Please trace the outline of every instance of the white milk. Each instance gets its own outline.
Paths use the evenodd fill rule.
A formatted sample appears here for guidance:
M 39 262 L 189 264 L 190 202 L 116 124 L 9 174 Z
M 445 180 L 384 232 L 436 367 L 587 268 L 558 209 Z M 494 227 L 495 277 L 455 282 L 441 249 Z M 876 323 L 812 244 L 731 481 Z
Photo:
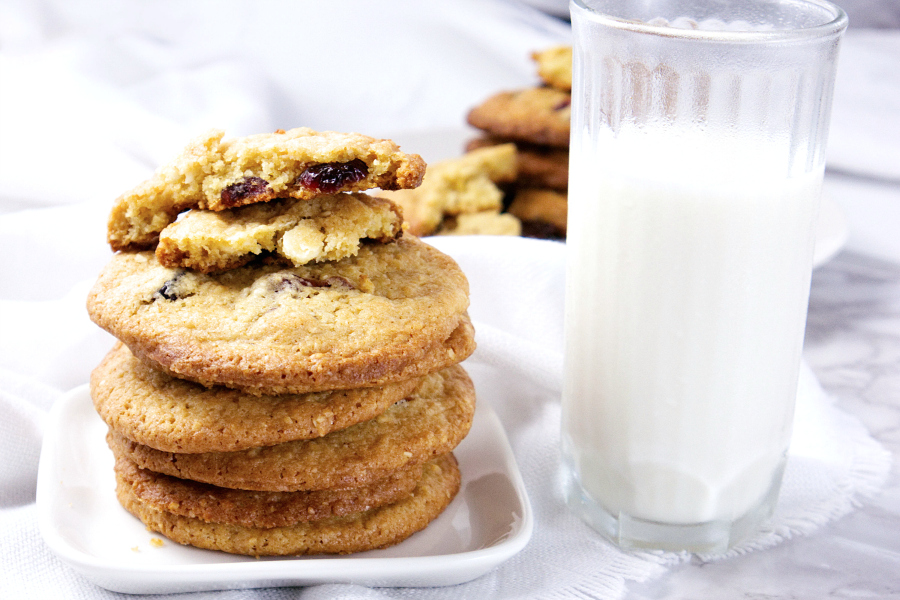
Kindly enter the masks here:
M 724 141 L 719 147 L 703 147 L 696 139 L 655 144 L 656 154 L 630 154 L 620 139 L 615 157 L 573 143 L 572 160 L 588 162 L 574 172 L 597 174 L 602 163 L 604 176 L 592 175 L 571 181 L 569 195 L 566 350 L 563 421 L 563 450 L 566 461 L 576 468 L 584 491 L 615 517 L 621 512 L 645 520 L 683 524 L 736 519 L 758 504 L 769 489 L 787 450 L 803 338 L 821 171 L 786 181 L 780 147 Z M 742 174 L 749 161 L 757 167 L 751 179 Z

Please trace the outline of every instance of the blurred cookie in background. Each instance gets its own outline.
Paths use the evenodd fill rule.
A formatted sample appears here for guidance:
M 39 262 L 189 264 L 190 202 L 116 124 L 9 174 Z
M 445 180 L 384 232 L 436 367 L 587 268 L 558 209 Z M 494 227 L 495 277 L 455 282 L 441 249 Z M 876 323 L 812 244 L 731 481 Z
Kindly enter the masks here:
M 550 87 L 537 87 L 520 90 L 498 92 L 470 111 L 466 119 L 469 124 L 494 136 L 508 138 L 517 142 L 523 142 L 567 148 L 569 144 L 569 135 L 571 115 L 571 98 L 570 93 Z
M 537 51 L 532 54 L 532 58 L 537 64 L 538 74 L 547 85 L 563 91 L 570 92 L 572 85 L 572 61 L 573 51 L 572 46 L 556 46 L 541 51 Z
M 554 190 L 546 189 L 527 188 L 516 191 L 514 198 L 508 209 L 508 213 L 519 219 L 522 225 L 521 235 L 528 237 L 535 237 L 549 239 L 565 239 L 567 231 L 567 197 L 565 193 Z
M 499 215 L 504 207 L 505 193 L 501 185 L 515 181 L 517 176 L 517 160 L 515 144 L 507 143 L 477 149 L 455 158 L 428 165 L 421 187 L 413 189 L 379 192 L 379 196 L 389 199 L 400 206 L 409 232 L 420 237 L 442 233 L 460 233 L 464 230 L 471 232 L 475 229 L 489 227 L 490 233 L 497 233 L 502 229 L 508 235 L 518 235 L 515 225 L 507 216 L 499 220 L 489 215 Z
M 568 187 L 568 170 L 569 154 L 568 149 L 519 142 L 515 142 L 516 147 L 518 174 L 515 182 L 517 186 L 555 189 L 559 191 L 566 191 Z M 477 149 L 500 144 L 510 143 L 511 140 L 486 136 L 471 140 L 466 147 L 466 151 L 472 151 Z

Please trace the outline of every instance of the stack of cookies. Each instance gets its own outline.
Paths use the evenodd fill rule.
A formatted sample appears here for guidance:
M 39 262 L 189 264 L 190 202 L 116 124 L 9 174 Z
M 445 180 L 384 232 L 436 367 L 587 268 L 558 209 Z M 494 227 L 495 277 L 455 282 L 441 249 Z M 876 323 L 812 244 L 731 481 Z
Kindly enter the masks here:
M 476 403 L 473 384 L 459 363 L 474 351 L 474 332 L 468 317 L 468 282 L 454 261 L 403 230 L 401 212 L 393 203 L 363 192 L 415 188 L 423 178 L 425 162 L 387 140 L 301 128 L 231 140 L 216 130 L 190 144 L 181 156 L 116 201 L 109 220 L 108 239 L 115 253 L 87 298 L 90 318 L 120 340 L 90 377 L 94 406 L 109 427 L 107 441 L 115 457 L 118 501 L 150 528 L 182 544 L 253 556 L 356 552 L 396 544 L 427 525 L 445 509 L 459 489 L 460 474 L 452 451 L 469 431 Z
M 566 228 L 572 63 L 572 46 L 559 46 L 532 54 L 542 84 L 532 88 L 498 93 L 471 110 L 467 119 L 469 124 L 483 131 L 485 135 L 470 142 L 467 148 L 469 150 L 513 142 L 517 150 L 518 172 L 507 211 L 521 220 L 523 236 L 546 238 L 565 238 Z

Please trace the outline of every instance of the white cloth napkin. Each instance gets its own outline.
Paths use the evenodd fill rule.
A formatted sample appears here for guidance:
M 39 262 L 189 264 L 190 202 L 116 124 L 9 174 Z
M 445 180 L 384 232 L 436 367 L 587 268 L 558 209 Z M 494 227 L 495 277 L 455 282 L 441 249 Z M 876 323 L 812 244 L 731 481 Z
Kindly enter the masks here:
M 568 26 L 525 7 L 498 0 L 376 3 L 354 0 L 329 3 L 264 1 L 71 3 L 64 0 L 6 0 L 0 6 L 0 291 L 0 597 L 119 597 L 98 588 L 60 562 L 41 541 L 35 521 L 34 486 L 46 410 L 66 391 L 82 384 L 111 345 L 113 339 L 92 325 L 83 309 L 86 293 L 110 254 L 105 242 L 105 221 L 112 199 L 177 152 L 190 136 L 212 125 L 238 135 L 303 125 L 389 136 L 396 131 L 458 131 L 469 108 L 496 91 L 536 84 L 530 51 L 568 40 Z M 669 554 L 627 554 L 607 545 L 563 508 L 558 485 L 558 435 L 564 245 L 520 239 L 442 238 L 432 242 L 457 258 L 469 276 L 480 348 L 467 364 L 477 383 L 480 401 L 492 403 L 508 432 L 536 513 L 535 537 L 523 552 L 487 576 L 458 588 L 410 591 L 326 585 L 302 591 L 303 598 L 472 597 L 619 597 L 626 581 L 650 577 L 686 557 Z M 888 457 L 855 420 L 834 408 L 808 371 L 804 371 L 795 438 L 781 505 L 771 528 L 743 548 L 763 547 L 815 527 L 850 510 L 855 500 L 876 490 L 886 473 Z M 897 145 L 883 135 L 890 127 L 870 127 L 846 137 L 846 156 L 861 156 L 867 144 Z M 848 35 L 841 69 L 863 68 L 883 60 L 880 42 L 854 54 Z M 200 598 L 297 598 L 296 590 L 245 591 L 199 594 Z M 835 102 L 835 127 L 852 130 L 857 113 Z M 886 91 L 879 86 L 858 88 L 857 94 L 874 102 Z M 889 107 L 885 116 L 896 125 L 900 114 Z

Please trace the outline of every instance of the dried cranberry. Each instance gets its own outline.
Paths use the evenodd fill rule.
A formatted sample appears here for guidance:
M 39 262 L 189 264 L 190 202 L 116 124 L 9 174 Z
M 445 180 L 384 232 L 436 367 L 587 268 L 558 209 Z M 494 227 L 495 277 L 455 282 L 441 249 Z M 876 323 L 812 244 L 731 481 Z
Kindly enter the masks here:
M 289 273 L 279 275 L 273 286 L 275 292 L 279 293 L 284 292 L 291 292 L 300 290 L 303 287 L 310 287 L 309 281 L 296 275 Z
M 358 182 L 366 177 L 368 173 L 368 168 L 365 162 L 359 159 L 355 159 L 348 162 L 321 163 L 309 166 L 297 179 L 295 183 L 311 190 L 329 194 L 339 191 L 346 185 Z
M 221 200 L 224 205 L 229 206 L 237 206 L 242 204 L 246 204 L 245 199 L 265 194 L 269 192 L 268 182 L 262 178 L 253 176 L 245 178 L 224 188 L 221 193 Z
M 569 107 L 571 103 L 571 98 L 567 98 L 558 103 L 553 109 L 554 111 L 558 111 L 563 109 Z
M 340 276 L 331 276 L 325 279 L 325 284 L 329 287 L 340 287 L 350 289 L 355 289 L 354 285 L 351 281 L 344 277 Z
M 312 279 L 305 278 L 301 277 L 297 277 L 299 284 L 305 287 L 311 287 L 316 288 L 327 287 L 330 285 L 323 281 Z
M 179 287 L 180 281 L 185 272 L 181 271 L 176 273 L 173 277 L 165 282 L 154 294 L 153 299 L 161 298 L 170 301 L 175 301 L 189 296 L 193 294 L 184 294 L 180 292 Z
M 311 279 L 302 277 L 291 273 L 285 273 L 280 276 L 274 287 L 275 292 L 298 291 L 304 287 L 316 288 L 335 287 L 342 287 L 350 289 L 354 289 L 353 284 L 344 277 L 336 276 L 329 277 L 324 280 Z

